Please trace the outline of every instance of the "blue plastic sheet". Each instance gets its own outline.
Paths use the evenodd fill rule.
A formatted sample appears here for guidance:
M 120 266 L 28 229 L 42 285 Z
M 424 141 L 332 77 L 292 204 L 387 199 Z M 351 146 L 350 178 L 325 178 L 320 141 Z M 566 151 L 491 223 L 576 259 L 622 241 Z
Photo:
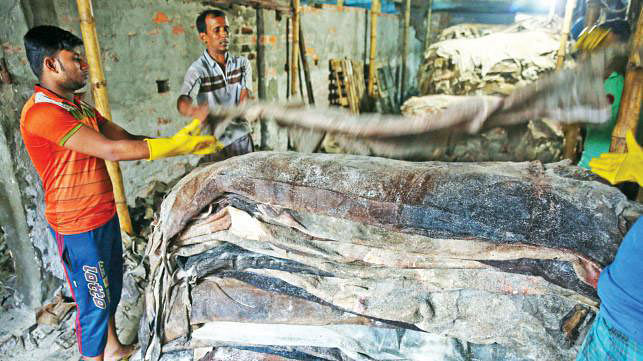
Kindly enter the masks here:
M 399 14 L 399 12 L 396 8 L 394 2 L 389 0 L 381 0 L 381 12 L 389 14 Z M 363 8 L 370 9 L 372 1 L 370 0 L 344 0 L 344 6 L 357 7 Z M 315 4 L 337 4 L 337 0 L 302 0 L 301 3 L 310 5 Z

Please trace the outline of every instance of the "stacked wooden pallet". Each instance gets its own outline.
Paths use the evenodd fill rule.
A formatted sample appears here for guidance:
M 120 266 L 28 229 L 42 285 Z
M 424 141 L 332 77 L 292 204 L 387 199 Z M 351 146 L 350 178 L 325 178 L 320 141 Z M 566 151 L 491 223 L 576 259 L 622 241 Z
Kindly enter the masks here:
M 329 68 L 330 72 L 329 79 L 329 100 L 330 104 L 350 109 L 351 113 L 356 114 L 360 113 L 360 106 L 364 97 L 366 92 L 364 76 L 363 63 L 358 61 L 347 59 L 331 59 L 329 62 Z

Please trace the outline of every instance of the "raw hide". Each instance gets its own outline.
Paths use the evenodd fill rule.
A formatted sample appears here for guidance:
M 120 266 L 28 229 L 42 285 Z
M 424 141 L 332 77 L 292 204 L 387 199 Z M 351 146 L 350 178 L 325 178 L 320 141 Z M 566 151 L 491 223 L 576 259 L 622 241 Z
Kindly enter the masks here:
M 151 279 L 146 291 L 146 310 L 139 335 L 147 360 L 156 360 L 176 342 L 184 348 L 216 346 L 302 349 L 341 350 L 326 359 L 419 359 L 429 346 L 435 360 L 464 360 L 466 355 L 489 360 L 572 360 L 599 304 L 594 288 L 598 268 L 610 263 L 630 223 L 641 214 L 641 206 L 628 202 L 621 193 L 577 167 L 565 164 L 517 163 L 414 163 L 377 158 L 343 155 L 257 152 L 198 168 L 179 182 L 163 202 L 159 219 L 147 249 Z M 257 332 L 258 337 L 248 340 L 250 332 Z

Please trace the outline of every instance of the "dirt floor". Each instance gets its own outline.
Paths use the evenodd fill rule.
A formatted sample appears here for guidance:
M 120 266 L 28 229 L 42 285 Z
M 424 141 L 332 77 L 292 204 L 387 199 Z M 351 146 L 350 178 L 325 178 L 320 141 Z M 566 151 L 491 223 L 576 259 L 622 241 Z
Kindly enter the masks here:
M 9 252 L 0 230 L 0 361 L 78 361 L 80 358 L 73 326 L 76 314 L 74 308 L 67 312 L 57 324 L 40 324 L 36 322 L 36 310 L 31 310 L 19 305 L 15 297 L 15 273 Z M 130 361 L 137 361 L 141 358 L 137 356 Z
M 68 313 L 60 324 L 54 326 L 41 324 L 37 324 L 35 320 L 35 311 L 25 309 L 6 303 L 0 309 L 0 361 L 32 361 L 36 360 L 51 361 L 79 361 L 80 357 L 73 328 L 75 315 L 74 311 Z M 137 355 L 129 360 L 133 361 L 139 361 L 141 357 Z

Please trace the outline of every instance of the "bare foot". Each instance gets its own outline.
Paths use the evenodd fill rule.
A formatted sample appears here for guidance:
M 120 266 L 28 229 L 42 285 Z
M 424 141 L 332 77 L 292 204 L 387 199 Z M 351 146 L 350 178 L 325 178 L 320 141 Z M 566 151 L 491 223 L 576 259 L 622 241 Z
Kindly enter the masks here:
M 116 361 L 125 360 L 134 353 L 138 349 L 133 345 L 120 345 L 122 346 L 113 351 L 105 351 L 104 356 L 104 361 Z

